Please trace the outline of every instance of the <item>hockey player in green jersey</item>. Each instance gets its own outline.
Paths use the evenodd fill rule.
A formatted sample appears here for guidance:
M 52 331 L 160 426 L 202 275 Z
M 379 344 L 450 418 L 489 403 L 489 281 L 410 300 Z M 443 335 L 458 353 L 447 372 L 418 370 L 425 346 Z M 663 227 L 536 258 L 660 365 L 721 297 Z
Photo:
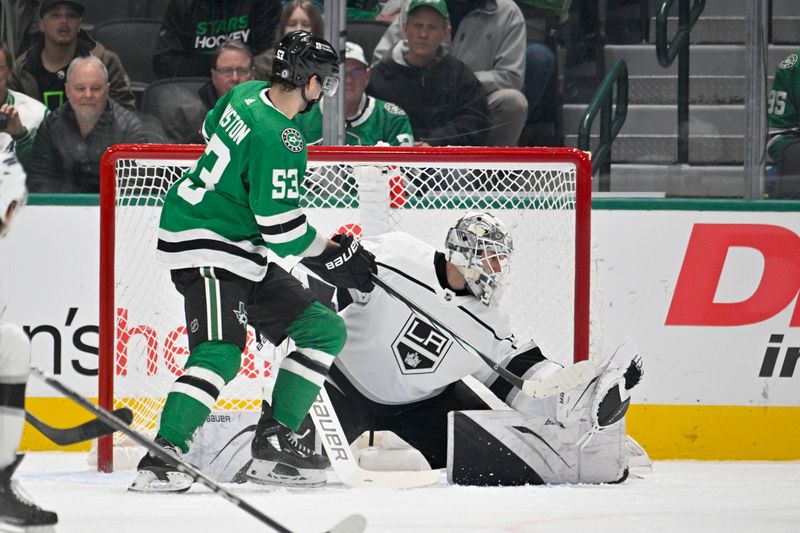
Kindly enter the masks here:
M 799 52 L 790 55 L 779 64 L 776 70 L 772 88 L 769 94 L 768 108 L 769 124 L 769 139 L 767 147 L 770 160 L 776 163 L 780 161 L 783 150 L 790 141 L 800 139 L 800 63 Z
M 251 466 L 257 481 L 269 481 L 271 476 L 307 485 L 320 484 L 328 459 L 298 445 L 297 430 L 323 383 L 333 361 L 344 345 L 346 332 L 342 319 L 323 305 L 277 264 L 268 260 L 268 253 L 312 258 L 347 287 L 372 290 L 371 273 L 376 271 L 374 257 L 350 237 L 338 236 L 333 241 L 319 234 L 308 222 L 298 202 L 308 159 L 304 139 L 291 120 L 298 113 L 310 110 L 323 95 L 332 96 L 338 87 L 339 58 L 328 42 L 301 30 L 286 35 L 276 47 L 271 84 L 259 81 L 243 82 L 226 93 L 208 114 L 202 128 L 208 146 L 195 165 L 168 191 L 161 214 L 157 251 L 158 261 L 170 269 L 173 282 L 184 299 L 190 353 L 183 373 L 171 387 L 161 417 L 156 443 L 177 455 L 187 452 L 194 434 L 202 426 L 224 385 L 238 375 L 248 324 L 275 345 L 290 336 L 297 348 L 282 361 L 276 377 L 266 433 Z M 130 490 L 146 492 L 178 492 L 190 489 L 193 479 L 149 453 L 142 458 Z
M 345 55 L 345 130 L 346 144 L 353 146 L 373 146 L 380 143 L 386 143 L 392 146 L 410 146 L 414 144 L 413 133 L 409 119 L 405 111 L 395 104 L 366 95 L 365 90 L 369 81 L 370 70 L 362 48 L 357 44 L 347 41 Z M 299 114 L 293 119 L 309 144 L 317 144 L 323 141 L 322 124 L 322 113 L 324 105 L 319 105 L 306 114 Z

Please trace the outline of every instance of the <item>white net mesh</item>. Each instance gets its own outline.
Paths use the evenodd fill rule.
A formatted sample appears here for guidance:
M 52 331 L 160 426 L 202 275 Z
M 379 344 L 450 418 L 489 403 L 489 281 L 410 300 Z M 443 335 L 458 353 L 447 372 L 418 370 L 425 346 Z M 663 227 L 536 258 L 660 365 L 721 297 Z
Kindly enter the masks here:
M 368 212 L 372 225 L 363 227 L 366 235 L 387 229 L 408 231 L 442 250 L 447 228 L 468 210 L 488 210 L 504 221 L 513 236 L 515 248 L 511 271 L 511 287 L 503 297 L 518 339 L 533 338 L 551 358 L 567 363 L 573 359 L 574 308 L 575 304 L 576 163 L 553 162 L 535 149 L 526 149 L 526 162 L 507 163 L 489 155 L 477 162 L 466 148 L 461 154 L 438 160 L 428 150 L 408 159 L 376 166 L 339 147 L 336 163 L 324 163 L 311 152 L 302 203 L 310 222 L 325 235 L 359 224 Z M 168 272 L 155 264 L 156 234 L 162 199 L 168 188 L 192 162 L 170 159 L 169 147 L 151 148 L 145 157 L 117 160 L 115 168 L 116 188 L 114 278 L 114 408 L 128 406 L 135 412 L 134 428 L 151 432 L 155 429 L 167 391 L 188 357 L 182 300 L 170 281 Z M 216 409 L 259 409 L 264 386 L 270 387 L 272 353 L 268 346 L 258 351 L 251 330 L 239 376 L 224 388 Z

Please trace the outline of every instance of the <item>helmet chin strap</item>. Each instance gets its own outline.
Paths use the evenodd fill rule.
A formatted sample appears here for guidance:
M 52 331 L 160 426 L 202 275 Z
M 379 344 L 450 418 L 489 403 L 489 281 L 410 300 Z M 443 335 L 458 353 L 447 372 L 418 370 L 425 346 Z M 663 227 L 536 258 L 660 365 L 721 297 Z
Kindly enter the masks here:
M 321 98 L 321 94 L 317 99 L 307 99 L 305 91 L 305 86 L 301 88 L 301 96 L 306 106 L 305 108 L 299 111 L 299 113 L 306 113 L 310 111 L 314 106 Z

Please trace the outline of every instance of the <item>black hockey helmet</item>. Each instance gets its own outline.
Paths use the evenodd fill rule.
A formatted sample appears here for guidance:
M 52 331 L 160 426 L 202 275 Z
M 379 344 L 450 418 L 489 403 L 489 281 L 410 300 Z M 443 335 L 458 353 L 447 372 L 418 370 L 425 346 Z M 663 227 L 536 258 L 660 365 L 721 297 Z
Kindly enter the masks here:
M 304 87 L 314 74 L 321 80 L 323 95 L 333 96 L 338 88 L 340 67 L 338 55 L 327 41 L 317 37 L 306 31 L 298 30 L 290 33 L 283 37 L 276 49 L 273 64 L 273 75 L 296 87 Z

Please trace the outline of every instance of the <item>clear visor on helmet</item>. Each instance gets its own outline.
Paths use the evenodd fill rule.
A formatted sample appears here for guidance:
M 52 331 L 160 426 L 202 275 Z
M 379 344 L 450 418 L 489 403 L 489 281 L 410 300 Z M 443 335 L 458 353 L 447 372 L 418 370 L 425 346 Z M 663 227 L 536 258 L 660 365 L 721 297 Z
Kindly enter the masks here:
M 340 81 L 338 77 L 334 76 L 325 76 L 322 80 L 322 92 L 324 96 L 331 97 L 335 95 L 337 91 Z

